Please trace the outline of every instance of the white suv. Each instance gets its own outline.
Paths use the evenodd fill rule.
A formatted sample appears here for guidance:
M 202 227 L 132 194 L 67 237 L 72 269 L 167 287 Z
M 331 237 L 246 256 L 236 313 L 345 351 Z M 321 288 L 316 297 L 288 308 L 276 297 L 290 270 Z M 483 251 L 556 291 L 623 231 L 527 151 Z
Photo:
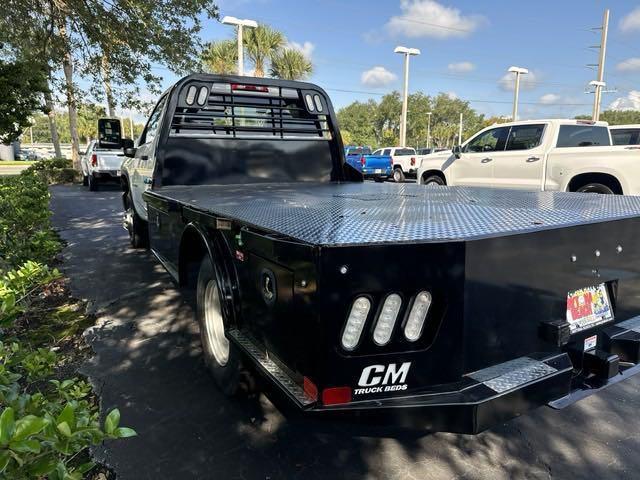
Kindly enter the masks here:
M 551 119 L 525 121 L 497 124 L 482 130 L 462 145 L 454 148 L 453 152 L 436 153 L 423 157 L 418 174 L 418 183 L 426 184 L 477 186 L 531 190 L 577 191 L 582 192 L 628 194 L 640 195 L 640 149 L 632 146 L 613 146 L 607 123 L 581 120 L 567 120 Z

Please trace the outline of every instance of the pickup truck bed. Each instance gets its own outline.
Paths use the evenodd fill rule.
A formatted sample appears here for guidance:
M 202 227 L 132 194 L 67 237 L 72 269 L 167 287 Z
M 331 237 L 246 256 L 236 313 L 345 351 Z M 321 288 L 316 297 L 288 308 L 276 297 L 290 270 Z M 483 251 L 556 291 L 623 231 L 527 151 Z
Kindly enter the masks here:
M 269 184 L 186 186 L 164 187 L 146 194 L 196 209 L 316 246 L 346 246 L 372 244 L 460 241 L 538 231 L 627 218 L 640 215 L 640 197 L 584 195 L 579 193 L 531 192 L 477 188 L 425 187 L 410 184 L 396 185 L 318 183 L 314 184 Z

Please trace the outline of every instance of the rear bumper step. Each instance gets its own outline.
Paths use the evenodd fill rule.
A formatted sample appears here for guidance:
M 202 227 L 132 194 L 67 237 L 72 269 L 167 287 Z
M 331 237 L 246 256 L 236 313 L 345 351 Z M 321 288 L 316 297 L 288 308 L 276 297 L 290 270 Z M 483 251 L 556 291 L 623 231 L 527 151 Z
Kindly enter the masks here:
M 540 406 L 547 405 L 555 409 L 561 409 L 577 401 L 628 378 L 640 372 L 640 316 L 603 329 L 599 336 L 598 347 L 584 352 L 570 351 L 566 353 L 530 355 L 505 362 L 465 375 L 460 382 L 409 392 L 404 396 L 359 400 L 344 404 L 324 406 L 304 390 L 302 380 L 261 349 L 251 336 L 236 329 L 229 331 L 229 336 L 254 362 L 265 375 L 302 409 L 313 415 L 343 417 L 366 420 L 381 425 L 394 425 L 403 427 L 474 434 L 518 416 Z M 579 376 L 575 375 L 574 368 L 584 372 Z

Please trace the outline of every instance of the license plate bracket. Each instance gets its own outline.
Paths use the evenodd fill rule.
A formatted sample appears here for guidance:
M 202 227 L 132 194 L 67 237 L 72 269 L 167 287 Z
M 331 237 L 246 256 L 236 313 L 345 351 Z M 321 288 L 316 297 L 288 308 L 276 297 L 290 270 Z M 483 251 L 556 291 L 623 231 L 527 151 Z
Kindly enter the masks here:
M 569 324 L 571 333 L 572 334 L 612 321 L 614 319 L 614 315 L 607 286 L 604 282 L 598 285 L 583 288 L 573 291 L 567 293 L 567 300 L 566 319 Z

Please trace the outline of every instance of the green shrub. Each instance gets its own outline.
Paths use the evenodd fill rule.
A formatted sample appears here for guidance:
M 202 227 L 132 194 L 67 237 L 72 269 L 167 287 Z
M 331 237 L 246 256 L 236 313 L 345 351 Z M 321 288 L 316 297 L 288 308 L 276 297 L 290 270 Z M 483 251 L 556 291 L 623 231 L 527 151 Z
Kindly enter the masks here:
M 23 172 L 23 175 L 32 176 L 36 176 L 42 179 L 46 184 L 72 183 L 78 180 L 80 177 L 79 173 L 73 169 L 73 165 L 71 160 L 64 158 L 55 158 L 53 159 L 40 160 L 35 162 Z
M 0 277 L 0 328 L 10 326 L 17 316 L 28 306 L 30 298 L 30 294 L 33 294 L 36 287 L 47 284 L 61 275 L 57 269 L 50 270 L 47 266 L 35 262 L 27 261 L 20 268 L 9 271 L 2 277 Z
M 88 383 L 77 378 L 61 381 L 53 380 L 37 389 L 31 388 L 33 382 L 50 376 L 54 365 L 58 362 L 57 354 L 43 348 L 30 352 L 17 342 L 6 344 L 0 342 L 0 403 L 3 407 L 0 416 L 0 476 L 17 480 L 47 477 L 51 480 L 79 480 L 94 466 L 93 462 L 80 463 L 77 459 L 78 454 L 90 446 L 98 444 L 105 440 L 130 437 L 137 434 L 133 429 L 119 426 L 120 414 L 116 408 L 108 413 L 103 424 L 100 424 L 98 407 L 90 398 L 92 391 Z
M 48 262 L 60 249 L 60 241 L 51 228 L 49 208 L 48 204 L 50 196 L 47 185 L 40 177 L 32 174 L 23 174 L 16 176 L 0 177 L 0 238 L 0 272 L 8 270 L 17 266 L 28 260 L 44 263 Z

